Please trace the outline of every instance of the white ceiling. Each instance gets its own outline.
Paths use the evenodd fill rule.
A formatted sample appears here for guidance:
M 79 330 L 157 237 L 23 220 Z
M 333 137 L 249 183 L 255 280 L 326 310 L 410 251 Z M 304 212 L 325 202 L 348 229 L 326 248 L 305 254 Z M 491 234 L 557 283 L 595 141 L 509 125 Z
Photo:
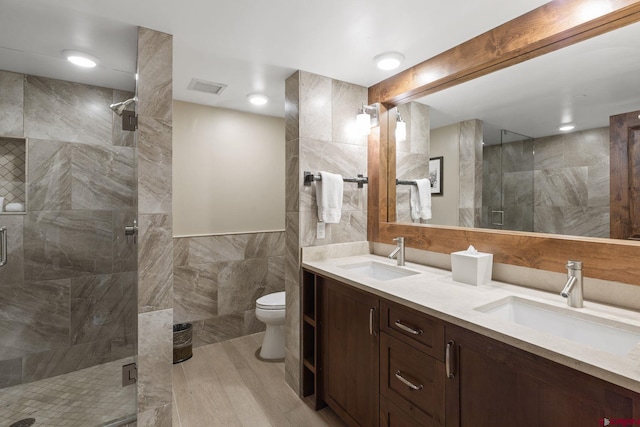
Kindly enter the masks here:
M 284 115 L 284 79 L 299 69 L 368 87 L 400 71 L 379 71 L 371 59 L 383 51 L 401 51 L 406 58 L 400 69 L 407 68 L 543 4 L 545 0 L 454 0 L 442 1 L 402 0 L 392 3 L 379 0 L 327 0 L 312 2 L 303 0 L 237 1 L 176 0 L 0 0 L 0 69 L 125 89 L 133 86 L 132 76 L 135 71 L 135 27 L 139 25 L 174 35 L 174 99 L 276 116 Z M 83 50 L 101 58 L 98 69 L 77 71 L 65 62 L 60 51 L 71 48 Z M 187 90 L 191 77 L 229 85 L 219 97 Z M 245 96 L 252 92 L 265 92 L 272 101 L 260 110 L 248 104 Z

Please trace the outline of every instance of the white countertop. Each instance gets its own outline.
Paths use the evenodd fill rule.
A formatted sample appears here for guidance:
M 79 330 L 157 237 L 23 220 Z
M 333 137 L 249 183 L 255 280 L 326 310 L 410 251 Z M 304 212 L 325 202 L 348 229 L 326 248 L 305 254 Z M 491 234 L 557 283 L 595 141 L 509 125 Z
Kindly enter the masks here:
M 406 262 L 405 268 L 421 272 L 420 274 L 384 281 L 377 280 L 341 267 L 345 265 L 373 260 L 390 265 L 396 265 L 396 261 L 375 255 L 366 254 L 314 261 L 308 260 L 302 262 L 303 268 L 346 283 L 352 286 L 486 336 L 634 391 L 640 393 L 640 343 L 624 356 L 615 355 L 504 320 L 473 309 L 512 296 L 520 297 L 561 308 L 567 308 L 566 300 L 559 295 L 495 281 L 485 285 L 475 286 L 454 282 L 450 271 Z M 585 300 L 583 308 L 573 310 L 626 324 L 640 328 L 640 313 L 592 302 Z

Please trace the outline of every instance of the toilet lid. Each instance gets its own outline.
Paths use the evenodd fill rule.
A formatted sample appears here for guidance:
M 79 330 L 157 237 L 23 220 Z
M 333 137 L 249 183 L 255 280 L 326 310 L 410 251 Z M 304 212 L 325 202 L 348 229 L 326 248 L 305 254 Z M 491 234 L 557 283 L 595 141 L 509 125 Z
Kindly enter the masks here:
M 256 300 L 256 307 L 263 309 L 272 310 L 277 310 L 285 308 L 285 291 L 265 295 Z

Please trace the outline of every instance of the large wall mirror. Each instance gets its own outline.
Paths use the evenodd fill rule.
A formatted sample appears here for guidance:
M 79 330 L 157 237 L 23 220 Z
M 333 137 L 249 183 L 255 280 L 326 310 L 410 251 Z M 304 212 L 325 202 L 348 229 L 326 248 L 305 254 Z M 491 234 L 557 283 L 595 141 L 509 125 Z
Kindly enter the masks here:
M 379 133 L 370 138 L 369 161 L 370 191 L 369 216 L 369 240 L 391 244 L 393 236 L 406 236 L 407 246 L 447 254 L 472 244 L 494 254 L 495 262 L 562 272 L 567 259 L 582 259 L 589 268 L 586 276 L 640 285 L 640 244 L 634 241 L 609 238 L 609 229 L 621 220 L 610 217 L 611 203 L 618 203 L 608 190 L 611 179 L 607 171 L 630 170 L 609 149 L 609 116 L 640 110 L 640 45 L 637 41 L 640 27 L 640 1 L 621 1 L 595 17 L 582 18 L 580 13 L 589 1 L 553 1 L 369 88 L 369 102 L 380 102 L 383 119 Z M 429 177 L 429 160 L 443 157 L 440 176 L 443 192 L 431 196 L 432 216 L 428 221 L 410 218 L 408 185 L 397 185 L 397 179 L 407 181 Z M 407 124 L 406 140 L 396 141 L 395 128 L 400 116 Z M 628 135 L 636 135 L 640 122 L 637 113 Z M 574 132 L 560 133 L 559 125 L 575 124 Z
M 610 237 L 610 116 L 640 110 L 640 23 L 636 23 L 435 93 L 396 107 L 407 126 L 407 138 L 396 138 L 396 178 L 405 183 L 396 187 L 395 200 L 388 200 L 396 205 L 396 221 L 523 231 L 593 237 Z M 411 218 L 409 181 L 430 176 L 435 187 L 431 198 L 432 219 Z M 442 158 L 443 170 L 429 171 L 429 158 Z

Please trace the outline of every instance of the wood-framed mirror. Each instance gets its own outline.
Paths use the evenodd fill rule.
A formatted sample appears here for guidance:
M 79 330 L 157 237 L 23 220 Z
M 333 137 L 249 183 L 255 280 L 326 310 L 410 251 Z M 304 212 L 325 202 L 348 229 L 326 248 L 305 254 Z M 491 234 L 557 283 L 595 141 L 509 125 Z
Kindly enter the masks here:
M 583 237 L 551 235 L 537 233 L 404 223 L 395 222 L 395 202 L 396 156 L 394 135 L 396 118 L 396 107 L 435 92 L 579 42 L 640 20 L 640 1 L 604 1 L 609 8 L 589 16 L 583 13 L 585 7 L 593 6 L 593 1 L 574 0 L 570 1 L 553 1 L 369 88 L 369 103 L 381 103 L 381 126 L 371 134 L 369 144 L 369 206 L 368 237 L 373 242 L 391 243 L 392 237 L 405 236 L 407 246 L 435 252 L 448 253 L 463 249 L 472 243 L 482 251 L 493 253 L 495 262 L 561 272 L 567 259 L 582 259 L 588 267 L 587 276 L 596 278 L 640 285 L 640 267 L 637 262 L 640 257 L 640 242 Z

